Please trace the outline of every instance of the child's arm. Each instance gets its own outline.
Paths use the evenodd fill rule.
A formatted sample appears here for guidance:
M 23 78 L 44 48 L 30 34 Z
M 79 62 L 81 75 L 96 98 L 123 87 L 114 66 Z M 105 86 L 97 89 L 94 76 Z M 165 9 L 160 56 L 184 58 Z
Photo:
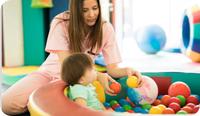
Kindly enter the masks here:
M 74 100 L 74 101 L 78 104 L 82 106 L 87 106 L 87 103 L 85 99 L 83 98 L 79 98 L 81 97 L 77 98 Z

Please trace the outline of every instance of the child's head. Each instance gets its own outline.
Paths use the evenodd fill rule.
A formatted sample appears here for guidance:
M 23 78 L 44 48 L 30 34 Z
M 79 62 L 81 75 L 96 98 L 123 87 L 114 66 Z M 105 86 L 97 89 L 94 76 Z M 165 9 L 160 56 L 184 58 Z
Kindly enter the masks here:
M 63 80 L 70 85 L 79 84 L 77 83 L 84 84 L 88 84 L 96 80 L 96 72 L 93 67 L 93 62 L 91 58 L 87 55 L 83 53 L 75 53 L 66 58 L 63 63 L 62 68 L 61 76 L 62 80 Z

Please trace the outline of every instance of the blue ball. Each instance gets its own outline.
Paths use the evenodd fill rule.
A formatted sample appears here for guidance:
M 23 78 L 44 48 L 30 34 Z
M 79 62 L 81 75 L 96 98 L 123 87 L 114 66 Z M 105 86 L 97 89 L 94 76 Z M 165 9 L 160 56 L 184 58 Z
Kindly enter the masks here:
M 136 34 L 136 40 L 138 45 L 141 50 L 148 54 L 154 54 L 161 50 L 165 45 L 166 43 L 166 35 L 164 31 L 160 26 L 156 25 L 149 25 L 149 26 L 139 29 Z

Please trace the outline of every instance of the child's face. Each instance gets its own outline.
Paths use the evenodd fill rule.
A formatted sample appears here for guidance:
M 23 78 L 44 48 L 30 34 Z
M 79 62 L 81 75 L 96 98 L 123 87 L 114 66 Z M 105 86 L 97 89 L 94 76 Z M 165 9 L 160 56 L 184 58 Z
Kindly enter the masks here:
M 96 80 L 97 76 L 97 74 L 94 68 L 90 68 L 92 69 L 87 69 L 85 73 L 82 78 L 83 83 L 86 84 L 92 83 L 92 82 Z

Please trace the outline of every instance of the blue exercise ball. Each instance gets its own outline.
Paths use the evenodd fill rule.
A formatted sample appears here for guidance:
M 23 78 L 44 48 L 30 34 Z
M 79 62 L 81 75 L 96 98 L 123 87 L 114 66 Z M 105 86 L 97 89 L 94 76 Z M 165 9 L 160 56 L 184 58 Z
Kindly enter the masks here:
M 161 50 L 165 45 L 166 43 L 166 35 L 164 31 L 160 26 L 156 25 L 151 25 L 147 26 L 138 30 L 136 34 L 136 40 L 138 45 L 141 50 L 148 54 L 154 54 Z

